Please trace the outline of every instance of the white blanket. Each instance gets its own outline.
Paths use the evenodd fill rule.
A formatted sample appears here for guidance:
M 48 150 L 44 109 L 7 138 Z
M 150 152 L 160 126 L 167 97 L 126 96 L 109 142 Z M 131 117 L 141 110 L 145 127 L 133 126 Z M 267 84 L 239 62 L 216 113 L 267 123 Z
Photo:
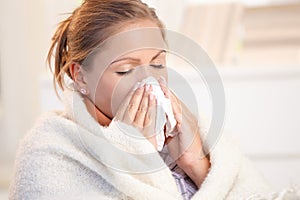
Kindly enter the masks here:
M 66 107 L 65 111 L 57 111 L 48 113 L 41 117 L 23 140 L 20 146 L 16 160 L 14 177 L 10 189 L 10 199 L 27 199 L 31 200 L 52 199 L 153 199 L 182 199 L 171 173 L 151 144 L 146 140 L 135 139 L 122 133 L 119 126 L 113 121 L 107 129 L 97 123 L 88 112 L 80 95 L 76 92 L 66 91 L 64 94 L 65 98 L 64 102 Z M 232 138 L 227 135 L 223 134 L 210 154 L 211 167 L 209 173 L 199 189 L 192 199 L 197 200 L 207 199 L 211 200 L 232 199 L 259 199 L 263 197 L 275 199 L 279 194 L 273 193 L 262 177 L 253 167 L 249 160 L 242 155 L 236 143 Z M 152 155 L 151 160 L 145 159 L 144 155 Z M 148 171 L 148 173 L 131 173 L 135 170 L 142 172 Z M 117 154 L 122 152 L 122 156 Z

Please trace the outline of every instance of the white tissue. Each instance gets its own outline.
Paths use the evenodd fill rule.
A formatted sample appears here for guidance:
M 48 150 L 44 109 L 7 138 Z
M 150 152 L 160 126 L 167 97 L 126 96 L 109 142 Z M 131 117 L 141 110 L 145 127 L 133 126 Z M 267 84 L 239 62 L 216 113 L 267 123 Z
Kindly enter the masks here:
M 169 136 L 173 137 L 172 131 L 173 131 L 177 123 L 174 116 L 170 99 L 166 98 L 158 82 L 154 77 L 151 76 L 141 81 L 142 86 L 143 85 L 145 84 L 152 85 L 152 94 L 155 96 L 157 104 L 156 120 L 155 129 L 157 146 L 157 150 L 160 151 L 164 148 L 163 147 L 165 140 L 164 127 L 166 124 L 166 137 L 170 137 Z

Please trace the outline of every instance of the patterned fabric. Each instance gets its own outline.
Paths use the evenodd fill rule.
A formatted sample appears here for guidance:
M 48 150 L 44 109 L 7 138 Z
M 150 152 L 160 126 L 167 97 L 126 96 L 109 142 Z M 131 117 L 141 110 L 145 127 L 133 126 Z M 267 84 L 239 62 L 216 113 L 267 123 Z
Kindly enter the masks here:
M 182 196 L 184 200 L 190 200 L 192 197 L 197 191 L 197 187 L 195 184 L 187 174 L 174 162 L 172 160 L 168 153 L 167 147 L 165 146 L 161 152 L 159 152 L 160 155 L 166 164 L 167 164 L 171 171 L 177 185 L 177 187 Z

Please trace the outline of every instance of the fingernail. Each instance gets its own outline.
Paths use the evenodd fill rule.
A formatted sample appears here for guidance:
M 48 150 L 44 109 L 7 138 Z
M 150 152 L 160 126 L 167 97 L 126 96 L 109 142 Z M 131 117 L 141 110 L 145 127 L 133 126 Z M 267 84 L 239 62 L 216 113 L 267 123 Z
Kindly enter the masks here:
M 151 92 L 149 95 L 150 100 L 153 100 L 154 98 L 154 96 Z
M 143 88 L 145 84 L 143 81 L 141 84 L 140 82 L 139 88 Z
M 134 87 L 133 90 L 134 91 L 139 88 L 140 84 L 140 82 L 137 82 Z
M 149 90 L 152 91 L 153 91 L 153 87 L 154 86 L 150 85 Z
M 139 89 L 140 83 L 141 82 L 137 82 L 134 87 L 133 90 L 134 92 L 138 87 Z
M 147 92 L 149 90 L 150 86 L 149 84 L 146 84 L 146 88 L 145 88 Z

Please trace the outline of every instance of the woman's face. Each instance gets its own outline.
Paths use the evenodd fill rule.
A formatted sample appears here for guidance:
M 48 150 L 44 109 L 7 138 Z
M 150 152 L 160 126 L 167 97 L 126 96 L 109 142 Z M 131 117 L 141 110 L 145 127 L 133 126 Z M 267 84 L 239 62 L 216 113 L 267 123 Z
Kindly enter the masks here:
M 128 94 L 135 84 L 149 76 L 152 76 L 158 79 L 162 76 L 167 80 L 166 58 L 166 51 L 161 49 L 147 48 L 135 50 L 120 56 L 115 59 L 99 74 L 99 69 L 104 67 L 98 65 L 96 61 L 92 70 L 87 73 L 87 80 L 88 89 L 90 92 L 89 96 L 100 111 L 110 118 L 114 117 L 122 101 Z M 120 31 L 128 31 L 139 28 L 158 28 L 156 24 L 151 21 L 144 20 L 139 22 L 129 24 Z M 103 60 L 103 55 L 106 55 L 104 50 L 101 56 L 96 55 L 94 60 L 97 61 Z

